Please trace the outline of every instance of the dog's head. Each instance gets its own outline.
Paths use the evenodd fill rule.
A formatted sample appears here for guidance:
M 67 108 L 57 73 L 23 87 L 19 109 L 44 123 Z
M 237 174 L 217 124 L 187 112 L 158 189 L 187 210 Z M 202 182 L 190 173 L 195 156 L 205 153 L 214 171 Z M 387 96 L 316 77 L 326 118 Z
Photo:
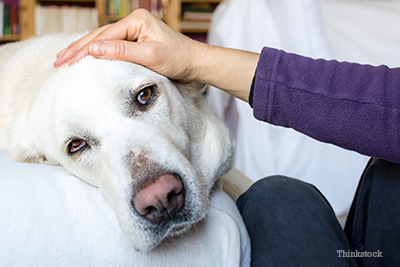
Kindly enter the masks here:
M 114 208 L 122 228 L 131 245 L 138 250 L 144 251 L 152 249 L 166 238 L 185 232 L 194 224 L 205 217 L 208 209 L 210 195 L 215 182 L 232 166 L 233 144 L 228 130 L 209 109 L 203 98 L 203 91 L 194 84 L 178 84 L 143 67 L 126 62 L 99 60 L 88 57 L 73 66 L 60 68 L 54 76 L 44 83 L 47 92 L 41 104 L 41 118 L 36 132 L 41 140 L 41 147 L 36 150 L 51 163 L 58 163 L 75 175 L 89 183 L 98 187 Z

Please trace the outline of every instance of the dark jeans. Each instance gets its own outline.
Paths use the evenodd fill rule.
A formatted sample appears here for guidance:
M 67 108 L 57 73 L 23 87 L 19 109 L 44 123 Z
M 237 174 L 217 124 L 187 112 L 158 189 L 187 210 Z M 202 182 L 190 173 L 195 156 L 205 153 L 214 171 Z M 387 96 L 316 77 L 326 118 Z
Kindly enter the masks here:
M 341 228 L 331 207 L 325 198 L 314 186 L 298 180 L 281 176 L 268 177 L 257 182 L 237 200 L 237 205 L 242 215 L 251 239 L 252 251 L 252 266 L 260 267 L 267 266 L 380 266 L 400 266 L 400 165 L 378 159 L 372 159 L 368 164 L 362 176 L 346 222 L 345 231 Z

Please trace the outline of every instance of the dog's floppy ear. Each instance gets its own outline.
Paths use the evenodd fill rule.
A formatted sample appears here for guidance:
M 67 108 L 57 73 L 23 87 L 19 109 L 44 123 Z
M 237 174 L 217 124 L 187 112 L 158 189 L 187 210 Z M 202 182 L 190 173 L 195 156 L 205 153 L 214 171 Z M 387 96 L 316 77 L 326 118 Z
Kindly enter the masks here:
M 204 100 L 206 92 L 206 85 L 202 83 L 197 82 L 193 82 L 185 83 L 174 82 L 177 87 L 181 92 L 183 94 L 187 97 L 194 100 L 196 104 L 199 100 L 200 101 Z
M 36 149 L 32 147 L 22 143 L 18 143 L 10 148 L 10 153 L 12 157 L 15 161 L 22 162 L 49 164 L 49 163 L 45 156 L 39 153 Z
M 203 123 L 202 128 L 203 132 L 202 141 L 198 145 L 199 150 L 198 161 L 198 170 L 202 173 L 203 177 L 213 182 L 209 184 L 212 185 L 220 178 L 232 168 L 235 146 L 234 140 L 229 130 L 226 126 L 211 109 L 206 101 L 203 101 L 198 107 L 203 116 Z M 211 190 L 211 186 L 207 189 Z
M 184 84 L 176 83 L 176 85 L 183 95 L 193 100 L 196 108 L 195 114 L 192 116 L 200 116 L 201 125 L 195 129 L 196 133 L 191 133 L 199 136 L 199 143 L 194 144 L 197 148 L 192 150 L 197 152 L 198 154 L 193 157 L 196 161 L 195 164 L 202 177 L 208 181 L 209 186 L 208 190 L 211 190 L 215 182 L 231 169 L 233 164 L 234 146 L 234 141 L 229 130 L 223 122 L 218 117 L 205 100 L 206 94 L 206 85 L 195 82 Z
M 11 127 L 10 130 L 11 134 L 8 140 L 8 150 L 14 160 L 19 162 L 42 163 L 46 164 L 59 165 L 59 163 L 53 160 L 40 149 L 40 146 L 37 145 L 34 131 L 30 129 L 26 124 L 24 127 Z

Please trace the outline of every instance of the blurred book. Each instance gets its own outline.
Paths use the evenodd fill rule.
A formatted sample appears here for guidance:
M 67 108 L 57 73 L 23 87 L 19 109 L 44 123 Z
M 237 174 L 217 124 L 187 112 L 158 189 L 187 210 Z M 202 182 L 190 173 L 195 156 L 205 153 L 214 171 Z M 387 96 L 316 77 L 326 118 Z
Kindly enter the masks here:
M 4 34 L 4 2 L 0 1 L 0 36 L 1 38 Z
M 15 5 L 11 5 L 10 8 L 10 33 L 14 35 L 19 34 L 19 28 L 18 13 L 18 9 Z
M 96 8 L 87 7 L 69 6 L 43 6 L 37 5 L 35 8 L 35 35 L 39 36 L 50 33 L 56 33 L 60 32 L 69 33 L 91 31 L 98 28 L 98 12 Z
M 8 1 L 6 2 L 0 1 L 0 37 L 6 36 L 15 35 L 19 34 L 19 27 L 18 12 L 18 8 L 17 3 L 16 3 L 12 1 Z
M 186 33 L 185 35 L 192 39 L 196 40 L 200 42 L 207 43 L 207 34 L 205 33 Z
M 189 31 L 208 31 L 208 30 L 210 26 L 210 22 L 208 21 L 181 21 L 180 25 L 181 29 L 182 32 Z
M 212 12 L 199 12 L 187 11 L 183 13 L 183 19 L 186 20 L 203 20 L 207 21 L 211 20 L 212 14 Z
M 208 3 L 187 3 L 182 6 L 182 16 L 183 20 L 210 20 L 213 12 L 216 6 L 212 4 Z
M 165 4 L 165 0 L 106 0 L 106 15 L 112 17 L 114 21 L 122 18 L 128 15 L 133 11 L 139 8 L 143 8 L 148 10 L 154 15 L 160 18 L 165 14 L 166 10 Z
M 11 33 L 11 18 L 10 14 L 11 6 L 6 4 L 4 6 L 3 17 L 4 15 L 3 30 L 3 34 L 6 35 L 10 35 Z

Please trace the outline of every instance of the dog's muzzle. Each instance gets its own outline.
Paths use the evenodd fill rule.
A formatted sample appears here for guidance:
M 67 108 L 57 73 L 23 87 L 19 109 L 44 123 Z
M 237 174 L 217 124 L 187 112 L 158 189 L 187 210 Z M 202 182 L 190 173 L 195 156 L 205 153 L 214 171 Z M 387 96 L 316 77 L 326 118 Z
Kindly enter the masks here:
M 167 222 L 173 219 L 177 212 L 184 206 L 185 198 L 184 194 L 185 190 L 182 182 L 178 175 L 169 174 L 163 174 L 150 184 L 136 192 L 132 200 L 132 206 L 139 214 L 152 223 L 160 223 Z

